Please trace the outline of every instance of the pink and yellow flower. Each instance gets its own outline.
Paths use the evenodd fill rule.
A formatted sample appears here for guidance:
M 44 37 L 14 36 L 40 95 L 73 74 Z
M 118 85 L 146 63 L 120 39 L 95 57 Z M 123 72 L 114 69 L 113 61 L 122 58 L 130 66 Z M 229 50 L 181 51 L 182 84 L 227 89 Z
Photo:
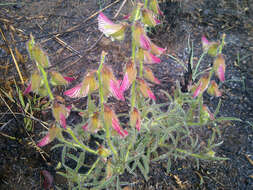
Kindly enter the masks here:
M 64 92 L 64 95 L 68 96 L 72 98 L 79 98 L 84 97 L 88 95 L 88 93 L 91 93 L 97 90 L 98 88 L 98 83 L 96 79 L 96 71 L 91 71 L 87 73 L 82 82 L 73 88 L 70 89 Z
M 52 71 L 50 72 L 51 78 L 51 84 L 56 86 L 59 85 L 66 85 L 73 81 L 74 80 L 76 80 L 72 77 L 64 77 L 63 75 L 56 71 Z
M 204 51 L 208 53 L 208 54 L 212 56 L 216 56 L 219 45 L 219 43 L 217 42 L 209 42 L 207 38 L 203 35 L 201 39 L 202 43 L 202 47 Z
M 120 23 L 116 24 L 114 23 L 109 19 L 101 12 L 98 17 L 98 27 L 100 31 L 104 33 L 107 37 L 109 36 L 113 38 L 113 39 L 122 40 L 124 39 L 125 34 L 125 30 L 127 26 L 127 24 L 125 23 Z
M 213 66 L 216 76 L 218 77 L 221 82 L 224 82 L 225 80 L 225 70 L 226 68 L 224 56 L 221 54 L 219 54 L 214 61 Z
M 42 147 L 48 144 L 54 140 L 61 132 L 61 129 L 57 127 L 54 124 L 49 130 L 47 134 L 41 139 L 37 145 L 37 146 Z
M 210 82 L 210 85 L 207 91 L 209 95 L 210 94 L 212 96 L 220 97 L 222 94 L 218 87 L 217 83 L 213 80 Z
M 141 119 L 140 114 L 137 108 L 134 108 L 130 114 L 130 124 L 133 128 L 134 127 L 139 131 L 140 131 L 141 125 Z
M 31 92 L 38 93 L 38 91 L 40 87 L 42 82 L 42 78 L 38 70 L 35 70 L 31 76 L 29 85 L 28 86 L 23 93 L 25 94 L 23 95 L 25 95 Z
M 134 26 L 134 30 L 132 36 L 133 34 L 133 38 L 137 46 L 140 47 L 145 50 L 150 50 L 151 48 L 151 42 L 149 38 L 147 36 L 145 31 L 144 30 L 144 29 L 139 22 L 136 22 Z
M 154 75 L 151 69 L 147 67 L 144 67 L 144 77 L 150 81 L 157 84 L 160 84 L 160 82 Z
M 135 79 L 136 79 L 137 73 L 136 67 L 134 62 L 131 59 L 126 65 L 125 72 L 125 76 L 124 74 L 123 80 L 120 87 L 121 91 L 123 91 L 123 92 L 127 90 Z
M 152 11 L 148 9 L 142 9 L 142 22 L 147 25 L 151 27 L 155 27 L 156 25 L 160 24 L 160 22 L 156 17 Z
M 207 88 L 209 84 L 209 75 L 203 75 L 205 76 L 201 77 L 197 84 L 193 85 L 191 90 L 193 93 L 193 98 L 198 97 L 198 96 L 203 94 L 203 93 Z
M 108 96 L 110 92 L 116 99 L 124 101 L 125 99 L 123 94 L 123 90 L 120 87 L 120 83 L 115 77 L 113 73 L 111 68 L 109 66 L 103 65 L 103 67 L 101 73 L 102 78 L 103 90 L 104 94 L 107 96 Z
M 102 128 L 102 124 L 99 118 L 99 114 L 100 113 L 97 112 L 93 113 L 93 114 L 89 120 L 88 123 L 86 123 L 83 127 L 82 126 L 83 130 L 88 131 L 92 133 L 96 133 Z
M 56 121 L 65 129 L 66 129 L 66 119 L 68 116 L 70 112 L 70 108 L 68 107 L 66 107 L 62 104 L 55 102 L 54 103 L 52 109 L 53 115 Z
M 104 117 L 106 125 L 107 125 L 113 128 L 116 133 L 117 131 L 117 135 L 118 134 L 123 138 L 127 136 L 128 134 L 128 132 L 121 127 L 118 119 L 116 115 L 112 109 L 106 104 L 104 104 Z
M 142 79 L 138 79 L 140 78 L 136 79 L 138 84 L 138 86 L 140 90 L 142 95 L 146 98 L 148 98 L 148 97 L 154 100 L 155 102 L 156 98 L 155 96 L 149 87 L 148 86 L 146 82 Z

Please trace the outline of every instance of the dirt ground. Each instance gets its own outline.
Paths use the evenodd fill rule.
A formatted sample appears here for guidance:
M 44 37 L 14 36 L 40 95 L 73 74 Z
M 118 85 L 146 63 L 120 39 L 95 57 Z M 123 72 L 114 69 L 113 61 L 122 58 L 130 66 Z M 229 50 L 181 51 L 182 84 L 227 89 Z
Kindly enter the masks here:
M 189 56 L 188 42 L 193 42 L 194 48 L 194 55 L 196 63 L 201 53 L 201 37 L 204 33 L 211 40 L 221 39 L 222 34 L 226 33 L 225 46 L 223 52 L 226 59 L 226 81 L 220 86 L 223 92 L 221 110 L 220 115 L 240 118 L 243 122 L 228 122 L 221 126 L 221 139 L 224 143 L 216 149 L 217 156 L 226 157 L 230 160 L 220 162 L 208 161 L 201 161 L 199 169 L 191 159 L 173 161 L 170 173 L 167 173 L 165 163 L 161 162 L 152 164 L 147 183 L 140 175 L 137 179 L 127 174 L 123 175 L 124 180 L 133 182 L 132 189 L 148 189 L 152 190 L 169 189 L 215 189 L 225 190 L 236 189 L 249 190 L 253 189 L 253 59 L 253 3 L 249 0 L 164 0 L 159 4 L 164 14 L 162 20 L 163 24 L 150 33 L 150 38 L 162 47 L 167 47 L 167 52 L 161 57 L 162 63 L 157 66 L 153 67 L 156 76 L 162 83 L 152 87 L 158 98 L 162 89 L 171 92 L 177 80 L 182 80 L 185 71 L 182 66 L 168 56 L 170 53 L 186 64 Z M 100 9 L 111 18 L 115 16 L 120 19 L 128 12 L 131 6 L 130 0 L 120 10 L 123 0 L 53 0 L 38 0 L 34 1 L 28 0 L 12 0 L 4 2 L 0 1 L 0 27 L 2 32 L 0 40 L 0 77 L 1 89 L 8 90 L 13 86 L 13 78 L 21 84 L 8 47 L 12 48 L 16 56 L 15 47 L 25 58 L 18 60 L 22 75 L 26 80 L 33 68 L 29 61 L 25 45 L 31 33 L 49 55 L 53 70 L 57 69 L 67 75 L 76 77 L 77 81 L 73 85 L 79 83 L 87 69 L 97 68 L 101 51 L 105 49 L 108 53 L 107 61 L 117 72 L 117 76 L 122 77 L 122 68 L 129 53 L 130 45 L 127 39 L 123 43 L 113 42 L 102 36 L 98 29 L 96 17 Z M 0 108 L 0 189 L 7 190 L 21 190 L 42 189 L 42 181 L 41 170 L 48 170 L 54 175 L 54 168 L 57 163 L 59 153 L 50 151 L 50 147 L 42 148 L 47 154 L 44 159 L 38 151 L 31 144 L 32 140 L 36 142 L 43 136 L 43 127 L 34 121 L 34 131 L 28 132 L 24 129 L 22 116 L 18 114 L 14 117 L 1 99 Z M 67 183 L 64 178 L 55 175 L 54 183 L 62 189 L 67 189 Z M 213 111 L 218 103 L 218 99 L 205 95 L 205 101 Z M 205 68 L 212 62 L 210 57 L 206 57 L 201 68 Z M 83 103 L 71 100 L 66 100 L 81 108 L 84 107 Z M 69 124 L 78 122 L 74 114 L 68 120 Z M 21 112 L 14 104 L 11 108 L 16 112 Z M 41 117 L 35 114 L 39 118 L 43 120 L 51 117 Z M 15 137 L 16 140 L 10 139 L 7 135 Z M 160 97 L 159 102 L 164 100 Z

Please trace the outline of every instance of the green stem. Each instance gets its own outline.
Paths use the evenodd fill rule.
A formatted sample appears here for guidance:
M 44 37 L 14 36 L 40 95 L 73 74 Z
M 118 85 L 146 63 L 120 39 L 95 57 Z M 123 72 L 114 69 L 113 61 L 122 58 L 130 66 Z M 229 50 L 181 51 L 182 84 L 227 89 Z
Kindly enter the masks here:
M 196 75 L 198 71 L 199 66 L 202 60 L 206 54 L 208 52 L 204 52 L 204 54 L 203 52 L 199 60 L 198 61 L 198 62 L 195 69 L 194 70 L 192 77 L 193 81 L 195 81 L 197 75 Z
M 46 87 L 50 98 L 50 100 L 54 100 L 54 97 L 50 88 L 47 77 L 47 74 L 44 69 L 40 64 L 37 64 L 37 65 L 41 72 L 43 76 L 45 84 Z
M 148 2 L 148 0 L 145 0 L 144 4 L 144 8 L 147 8 Z
M 98 155 L 98 152 L 92 149 L 91 149 L 87 146 L 81 143 L 77 138 L 73 132 L 70 128 L 67 128 L 66 131 L 67 132 L 70 134 L 73 139 L 80 147 L 81 148 L 87 151 L 87 152 L 91 152 L 90 153 Z
M 218 53 L 221 54 L 222 52 L 223 47 L 225 43 L 225 39 L 226 35 L 225 32 L 222 37 L 222 42 L 220 46 L 219 51 Z
M 100 157 L 98 157 L 98 159 L 94 162 L 92 166 L 89 170 L 85 175 L 82 180 L 83 183 L 87 177 L 88 176 L 90 175 L 93 170 L 94 170 L 96 166 L 99 162 L 100 161 Z

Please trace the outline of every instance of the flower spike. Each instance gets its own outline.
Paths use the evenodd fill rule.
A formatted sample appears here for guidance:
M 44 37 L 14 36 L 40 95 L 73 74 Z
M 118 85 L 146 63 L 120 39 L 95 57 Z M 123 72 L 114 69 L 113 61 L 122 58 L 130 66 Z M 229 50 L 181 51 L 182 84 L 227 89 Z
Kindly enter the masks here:
M 38 93 L 39 88 L 40 88 L 42 81 L 43 81 L 41 76 L 38 70 L 35 70 L 33 74 L 31 76 L 30 82 L 27 88 L 25 89 L 24 94 L 25 95 L 31 92 Z
M 104 33 L 107 37 L 110 36 L 114 39 L 121 40 L 123 40 L 125 35 L 125 30 L 127 25 L 126 23 L 122 23 L 116 24 L 114 23 L 109 19 L 101 12 L 98 17 L 98 26 L 100 31 Z

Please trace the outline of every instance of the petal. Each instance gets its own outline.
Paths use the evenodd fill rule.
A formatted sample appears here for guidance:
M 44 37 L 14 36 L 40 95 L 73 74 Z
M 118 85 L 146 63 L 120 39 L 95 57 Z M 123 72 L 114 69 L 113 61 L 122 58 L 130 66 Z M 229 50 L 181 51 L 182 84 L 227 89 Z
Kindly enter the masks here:
M 73 77 L 65 77 L 67 76 L 63 77 L 66 81 L 71 82 L 75 80 L 75 78 Z
M 159 63 L 162 61 L 157 57 L 153 55 L 153 54 L 149 52 L 144 50 L 143 52 L 144 54 L 144 63 L 149 64 L 154 64 Z
M 198 85 L 194 91 L 193 94 L 193 98 L 197 97 L 200 93 L 201 91 L 202 86 L 202 82 L 200 81 Z M 193 89 L 194 89 L 194 88 L 193 87 Z
M 127 136 L 128 134 L 128 132 L 126 130 L 122 129 L 120 125 L 118 120 L 114 118 L 112 120 L 112 126 L 115 131 L 123 138 Z
M 214 70 L 216 75 L 220 80 L 220 81 L 224 82 L 225 80 L 225 70 L 226 68 L 224 56 L 221 54 L 219 54 L 216 58 L 213 64 Z
M 210 43 L 204 35 L 201 37 L 202 47 L 204 51 L 207 51 L 208 50 Z
M 109 19 L 101 12 L 98 17 L 98 27 L 101 32 L 102 32 L 107 36 L 112 36 L 110 35 L 114 34 L 118 32 L 122 29 L 123 29 L 124 25 L 125 24 L 116 24 L 114 23 Z
M 140 36 L 139 43 L 141 48 L 147 50 L 149 50 L 151 48 L 150 41 L 146 35 L 142 34 Z
M 71 98 L 78 98 L 87 96 L 87 95 L 89 91 L 89 85 L 87 85 L 85 89 L 82 91 L 81 92 L 82 84 L 82 83 L 78 85 L 73 88 L 68 90 L 64 92 L 64 95 L 69 96 Z
M 26 95 L 32 91 L 32 90 L 31 86 L 32 87 L 31 83 L 30 83 L 23 93 L 25 95 Z
M 130 115 L 130 124 L 133 128 L 134 126 L 139 132 L 140 130 L 141 124 L 141 120 L 139 110 L 138 112 L 137 108 L 134 108 Z
M 151 43 L 151 52 L 156 55 L 159 56 L 164 53 L 165 50 L 166 52 L 166 48 L 162 48 L 158 46 L 153 43 Z
M 223 66 L 221 64 L 218 68 L 217 74 L 220 80 L 220 81 L 224 82 L 225 80 L 225 70 Z
M 120 89 L 122 92 L 126 91 L 130 86 L 131 85 L 129 79 L 128 80 L 128 75 L 129 74 L 125 73 L 123 80 L 121 84 Z
M 160 84 L 160 82 L 154 75 L 151 69 L 147 67 L 145 67 L 144 73 L 144 77 L 150 81 L 157 84 Z
M 140 88 L 140 90 L 143 96 L 146 98 L 148 97 L 154 100 L 156 100 L 156 98 L 153 93 L 148 86 L 146 82 L 142 79 L 139 79 L 137 80 Z
M 86 123 L 86 124 L 82 126 L 82 128 L 84 131 L 88 131 L 88 123 Z
M 59 122 L 64 129 L 66 129 L 66 119 L 63 113 L 60 113 L 60 122 Z
M 51 142 L 49 133 L 41 139 L 37 145 L 37 146 L 42 147 L 50 143 Z
M 46 170 L 42 170 L 42 172 L 41 172 L 44 178 L 43 188 L 46 189 L 46 190 L 51 188 L 53 184 L 53 176 L 50 174 L 51 173 Z
M 125 101 L 124 94 L 123 96 L 123 91 L 120 89 L 118 81 L 112 80 L 110 80 L 110 91 L 115 98 L 119 100 Z

